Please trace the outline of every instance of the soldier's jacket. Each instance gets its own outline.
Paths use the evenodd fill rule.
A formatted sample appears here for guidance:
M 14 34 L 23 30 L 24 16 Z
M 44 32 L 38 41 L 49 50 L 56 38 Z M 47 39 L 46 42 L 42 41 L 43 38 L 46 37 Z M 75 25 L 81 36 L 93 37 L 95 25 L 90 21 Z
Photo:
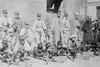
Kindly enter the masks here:
M 13 23 L 11 18 L 9 17 L 1 17 L 0 20 L 0 27 L 8 27 L 6 26 L 10 27 L 8 26 L 13 24 Z
M 22 27 L 23 27 L 23 23 L 21 19 L 19 18 L 14 18 L 13 21 L 13 27 L 15 31 L 16 35 L 19 35 L 20 32 Z
M 9 27 L 13 24 L 12 19 L 9 17 L 1 17 L 0 20 L 0 39 L 3 39 L 5 36 Z
M 7 36 L 9 49 L 10 52 L 17 52 L 19 48 L 19 42 L 18 38 L 14 36 L 14 37 Z
M 29 50 L 34 49 L 32 48 L 36 45 L 32 43 L 34 43 L 33 36 L 34 38 L 34 36 L 31 30 L 30 29 L 22 28 L 20 34 L 20 36 L 24 38 L 25 44 L 24 43 L 25 49 L 25 50 Z
M 20 36 L 23 36 L 25 40 L 32 41 L 34 36 L 32 31 L 31 30 L 31 29 L 22 28 L 20 34 Z
M 66 21 L 65 17 L 62 21 L 63 26 L 63 30 L 65 33 L 70 31 L 70 23 L 68 19 Z
M 42 29 L 40 28 L 45 29 L 46 29 L 46 26 L 43 20 L 39 20 L 41 21 L 36 20 L 34 23 L 33 28 L 34 31 L 39 31 L 39 29 Z
M 46 38 L 45 37 L 45 32 L 43 32 L 47 29 L 45 24 L 43 20 L 36 20 L 33 25 L 33 31 L 35 40 L 36 38 L 36 43 L 38 43 L 42 42 L 43 43 L 44 42 Z
M 71 39 L 69 42 L 69 49 L 76 49 L 77 48 L 77 44 L 75 40 L 74 43 Z

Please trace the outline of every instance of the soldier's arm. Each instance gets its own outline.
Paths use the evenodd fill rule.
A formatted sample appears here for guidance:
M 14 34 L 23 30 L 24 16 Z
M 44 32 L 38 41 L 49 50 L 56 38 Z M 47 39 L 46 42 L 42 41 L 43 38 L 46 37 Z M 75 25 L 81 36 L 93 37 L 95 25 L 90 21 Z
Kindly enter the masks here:
M 65 26 L 67 26 L 65 28 L 69 30 L 70 28 L 70 23 L 71 22 L 67 21 Z
M 45 31 L 47 28 L 45 22 L 43 20 L 42 24 L 44 28 Z
M 33 24 L 33 28 L 32 26 L 34 32 L 36 29 L 37 24 L 36 20 Z
M 7 24 L 8 22 L 8 26 L 11 27 L 13 24 L 13 20 L 10 18 L 9 17 Z
M 1 19 L 3 18 L 0 18 L 0 27 L 3 27 L 3 23 Z
M 55 26 L 56 20 L 55 17 L 52 21 L 51 28 L 53 35 L 55 32 Z

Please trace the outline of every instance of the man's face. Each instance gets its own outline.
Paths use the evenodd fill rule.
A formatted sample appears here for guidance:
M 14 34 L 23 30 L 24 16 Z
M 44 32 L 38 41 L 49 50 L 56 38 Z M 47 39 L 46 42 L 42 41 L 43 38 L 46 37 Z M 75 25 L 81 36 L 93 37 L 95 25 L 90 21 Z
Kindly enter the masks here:
M 25 25 L 26 28 L 29 29 L 29 25 Z
M 79 17 L 79 15 L 75 15 L 75 19 L 78 19 Z
M 36 18 L 39 20 L 41 20 L 41 17 L 39 16 Z
M 14 34 L 13 32 L 9 32 L 9 33 L 11 37 L 15 35 Z
M 16 14 L 15 13 L 15 17 L 19 18 L 18 17 L 20 16 Z
M 68 19 L 68 16 L 65 16 L 65 19 Z
M 4 17 L 7 17 L 8 14 L 5 14 L 4 12 Z
M 20 43 L 22 46 L 26 43 L 25 42 L 24 40 L 21 40 Z
M 74 41 L 77 39 L 74 37 L 71 39 Z

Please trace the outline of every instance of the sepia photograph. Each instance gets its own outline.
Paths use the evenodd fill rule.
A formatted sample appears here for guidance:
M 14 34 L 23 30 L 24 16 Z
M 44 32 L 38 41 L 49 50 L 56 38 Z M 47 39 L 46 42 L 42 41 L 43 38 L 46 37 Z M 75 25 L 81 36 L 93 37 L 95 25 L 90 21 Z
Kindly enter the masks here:
M 0 67 L 100 67 L 100 0 L 0 0 Z

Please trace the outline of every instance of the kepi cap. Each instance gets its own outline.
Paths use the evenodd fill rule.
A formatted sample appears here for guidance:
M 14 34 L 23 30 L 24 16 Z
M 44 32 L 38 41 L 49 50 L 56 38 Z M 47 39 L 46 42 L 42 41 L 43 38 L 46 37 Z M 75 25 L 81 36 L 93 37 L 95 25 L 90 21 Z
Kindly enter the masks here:
M 6 14 L 8 13 L 6 8 L 5 10 L 4 8 L 3 13 Z
M 41 13 L 37 13 L 37 17 L 41 17 Z
M 17 11 L 15 11 L 15 15 L 19 15 L 19 12 Z

